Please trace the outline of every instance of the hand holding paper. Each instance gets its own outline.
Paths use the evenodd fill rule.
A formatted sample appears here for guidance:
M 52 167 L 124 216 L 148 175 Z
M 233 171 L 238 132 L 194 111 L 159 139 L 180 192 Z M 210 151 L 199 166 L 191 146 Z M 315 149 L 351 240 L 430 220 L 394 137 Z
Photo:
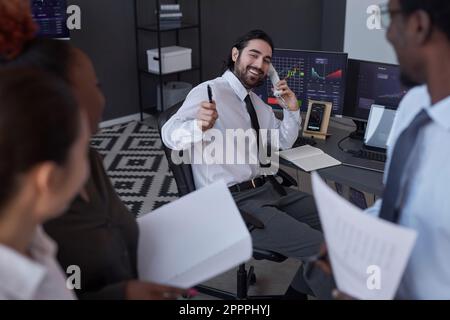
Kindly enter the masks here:
M 138 219 L 140 234 L 138 249 L 138 270 L 140 279 L 152 282 L 183 288 L 189 288 L 209 279 L 234 267 L 250 259 L 252 255 L 252 244 L 251 237 L 231 195 L 225 183 L 221 181 L 199 190 L 154 211 Z
M 405 228 L 365 214 L 360 209 L 338 196 L 314 171 L 312 175 L 313 189 L 326 240 L 334 277 L 339 290 L 353 297 L 360 299 L 393 299 L 395 295 L 416 239 L 416 232 Z

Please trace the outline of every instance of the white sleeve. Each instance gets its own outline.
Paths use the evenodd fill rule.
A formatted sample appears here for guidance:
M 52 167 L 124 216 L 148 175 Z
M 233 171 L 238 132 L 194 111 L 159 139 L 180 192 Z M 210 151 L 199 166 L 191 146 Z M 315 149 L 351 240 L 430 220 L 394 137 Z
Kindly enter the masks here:
M 279 129 L 280 145 L 280 150 L 291 149 L 298 136 L 301 125 L 301 118 L 300 111 L 290 111 L 283 109 L 283 119 L 282 121 L 276 118 L 274 113 L 272 111 L 272 125 L 271 127 L 275 129 Z
M 201 102 L 207 100 L 205 96 L 206 87 L 203 83 L 192 90 L 187 97 L 178 112 L 167 121 L 162 128 L 162 133 L 161 133 L 163 142 L 167 147 L 173 150 L 185 150 L 190 148 L 194 144 L 202 141 L 203 137 L 203 132 L 198 125 L 196 119 L 198 110 L 199 110 Z

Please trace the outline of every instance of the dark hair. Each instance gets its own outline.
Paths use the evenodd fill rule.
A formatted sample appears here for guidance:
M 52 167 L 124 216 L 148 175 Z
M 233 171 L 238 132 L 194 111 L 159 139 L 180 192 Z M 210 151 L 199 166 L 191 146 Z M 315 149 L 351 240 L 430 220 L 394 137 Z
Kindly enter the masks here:
M 35 38 L 38 27 L 36 23 L 33 20 L 31 12 L 30 1 L 18 0 L 0 0 L 0 60 L 13 59 L 21 52 L 28 41 Z
M 20 176 L 38 164 L 47 161 L 52 161 L 60 165 L 64 165 L 71 147 L 77 138 L 79 133 L 80 122 L 79 109 L 68 85 L 57 77 L 38 69 L 22 68 L 6 68 L 0 71 L 0 203 L 0 207 L 4 206 L 9 198 L 13 196 L 18 189 Z
M 64 41 L 42 38 L 37 38 L 28 42 L 24 47 L 22 52 L 13 59 L 0 61 L 0 66 L 13 67 L 32 67 L 41 69 L 54 75 L 62 79 L 68 83 L 70 83 L 69 74 L 69 68 L 73 54 L 73 47 L 68 43 Z
M 29 0 L 0 0 L 0 66 L 23 67 L 34 67 L 42 69 L 55 75 L 69 82 L 69 66 L 72 58 L 73 48 L 68 42 L 51 39 L 41 38 L 36 37 L 37 26 L 32 17 Z
M 274 47 L 274 44 L 272 40 L 268 34 L 261 30 L 252 30 L 240 37 L 239 37 L 233 45 L 232 48 L 236 47 L 238 49 L 239 53 L 240 54 L 241 54 L 243 49 L 247 47 L 249 41 L 257 39 L 262 40 L 268 43 L 273 51 Z M 225 64 L 225 69 L 228 69 L 232 71 L 234 68 L 234 60 L 233 62 L 231 51 L 230 53 L 226 63 Z
M 432 24 L 446 34 L 448 39 L 450 40 L 450 0 L 400 0 L 401 10 L 406 14 L 410 14 L 416 11 L 421 10 L 427 12 L 430 17 Z

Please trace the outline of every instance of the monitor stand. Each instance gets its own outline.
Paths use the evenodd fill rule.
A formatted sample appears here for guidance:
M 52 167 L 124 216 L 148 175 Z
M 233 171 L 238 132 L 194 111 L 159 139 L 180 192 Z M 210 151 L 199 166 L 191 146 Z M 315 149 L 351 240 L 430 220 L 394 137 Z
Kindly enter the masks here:
M 353 121 L 357 127 L 357 129 L 349 135 L 351 139 L 360 140 L 364 140 L 365 133 L 367 125 L 367 122 L 357 120 L 353 120 Z

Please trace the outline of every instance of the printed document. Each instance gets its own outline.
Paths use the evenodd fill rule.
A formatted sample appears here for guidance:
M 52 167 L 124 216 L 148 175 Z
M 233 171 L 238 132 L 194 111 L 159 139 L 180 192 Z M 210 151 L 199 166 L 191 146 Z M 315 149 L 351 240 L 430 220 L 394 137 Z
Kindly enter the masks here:
M 137 219 L 140 231 L 138 250 L 138 270 L 140 279 L 152 282 L 183 288 L 190 288 L 224 272 L 252 258 L 252 240 L 247 228 L 233 199 L 225 183 L 221 181 L 190 194 L 176 201 L 164 206 Z
M 370 299 L 385 300 L 394 298 L 415 242 L 417 235 L 416 231 L 408 229 L 369 215 L 342 198 L 336 193 L 314 172 L 312 176 L 313 190 L 322 225 L 334 276 L 337 286 L 340 291 L 358 299 Z

